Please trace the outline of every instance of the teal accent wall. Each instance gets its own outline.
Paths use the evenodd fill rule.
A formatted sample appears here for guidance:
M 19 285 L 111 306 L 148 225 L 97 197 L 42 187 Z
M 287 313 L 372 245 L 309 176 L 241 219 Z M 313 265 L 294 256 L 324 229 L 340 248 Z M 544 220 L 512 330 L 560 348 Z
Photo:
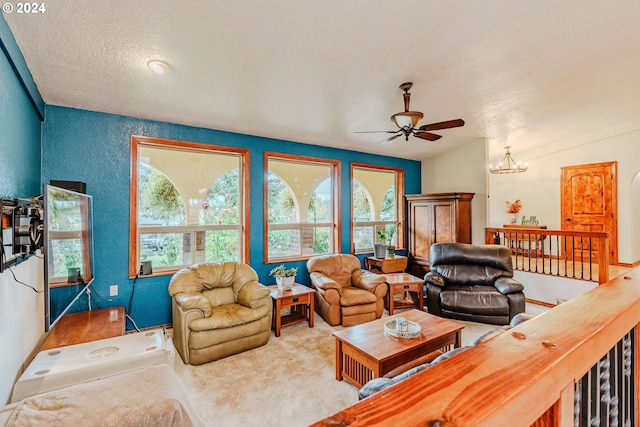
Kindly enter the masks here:
M 40 163 L 41 119 L 41 112 L 34 103 L 32 99 L 41 99 L 22 56 L 4 19 L 0 13 L 0 197 L 6 198 L 35 196 L 41 193 L 40 182 L 41 167 Z
M 0 12 L 0 198 L 31 197 L 41 193 L 41 120 L 45 108 L 39 109 L 34 100 L 41 99 L 19 49 L 2 14 Z M 0 360 L 0 407 L 9 401 L 14 382 L 22 372 L 28 360 L 41 341 L 44 330 L 44 314 L 42 293 L 43 285 L 42 278 L 43 274 L 42 261 L 36 257 L 18 258 L 19 263 L 0 273 L 0 325 L 0 346 L 3 350 Z M 23 286 L 18 280 L 32 287 Z
M 130 135 L 138 135 L 246 148 L 250 150 L 250 243 L 250 261 L 263 283 L 272 283 L 268 274 L 273 265 L 263 265 L 263 201 L 264 151 L 270 151 L 341 160 L 341 217 L 343 226 L 341 250 L 347 254 L 351 245 L 349 228 L 350 218 L 350 162 L 360 162 L 406 169 L 406 193 L 420 193 L 420 162 L 351 151 L 200 128 L 47 105 L 45 109 L 46 117 L 43 129 L 42 182 L 47 183 L 52 179 L 79 181 L 87 183 L 87 193 L 92 195 L 94 205 L 95 289 L 104 299 L 97 297 L 91 301 L 102 306 L 127 305 L 133 286 L 128 276 L 129 234 Z M 171 302 L 167 292 L 170 276 L 137 278 L 131 314 L 137 325 L 142 328 L 171 322 Z M 309 283 L 305 261 L 286 263 L 299 268 L 298 281 Z M 109 287 L 113 284 L 119 284 L 119 296 L 108 298 Z M 86 310 L 86 299 L 77 302 L 76 310 Z

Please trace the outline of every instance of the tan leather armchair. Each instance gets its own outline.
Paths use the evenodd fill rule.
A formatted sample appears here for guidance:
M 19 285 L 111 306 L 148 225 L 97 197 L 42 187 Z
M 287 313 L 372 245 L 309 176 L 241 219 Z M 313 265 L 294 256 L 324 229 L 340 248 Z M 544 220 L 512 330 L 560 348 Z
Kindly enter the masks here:
M 201 263 L 179 270 L 170 281 L 168 291 L 172 297 L 173 341 L 176 349 L 185 363 L 196 365 L 202 364 L 264 345 L 269 341 L 272 318 L 272 302 L 269 289 L 259 283 L 257 273 L 247 264 L 232 262 L 222 263 Z
M 307 266 L 313 287 L 317 290 L 315 294 L 315 309 L 327 323 L 333 326 L 341 324 L 345 326 L 351 326 L 380 318 L 383 314 L 384 306 L 383 299 L 387 292 L 386 277 L 362 269 L 360 262 L 355 256 L 348 254 L 333 254 L 310 258 L 307 262 Z

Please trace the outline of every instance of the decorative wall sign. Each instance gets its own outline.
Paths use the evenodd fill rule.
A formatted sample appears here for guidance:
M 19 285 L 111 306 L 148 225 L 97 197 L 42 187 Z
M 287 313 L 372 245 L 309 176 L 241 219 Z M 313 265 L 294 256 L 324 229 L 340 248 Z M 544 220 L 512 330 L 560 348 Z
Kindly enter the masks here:
M 539 223 L 535 216 L 531 216 L 527 219 L 524 215 L 522 218 L 521 224 L 524 225 L 532 225 L 536 226 L 540 224 Z

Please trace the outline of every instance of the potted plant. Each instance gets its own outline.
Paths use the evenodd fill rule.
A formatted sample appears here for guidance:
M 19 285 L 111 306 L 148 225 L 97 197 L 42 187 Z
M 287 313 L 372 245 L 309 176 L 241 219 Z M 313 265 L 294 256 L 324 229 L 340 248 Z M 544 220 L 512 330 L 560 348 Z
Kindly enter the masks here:
M 399 224 L 393 224 L 387 228 L 387 253 L 392 255 L 395 254 L 395 245 L 392 244 L 392 241 L 393 237 L 397 230 L 397 228 Z
M 380 229 L 376 231 L 380 244 L 375 244 L 375 256 L 378 258 L 384 258 L 385 253 L 391 254 L 395 254 L 395 247 L 392 243 L 393 237 L 397 230 L 398 224 L 394 224 L 384 229 Z
M 292 288 L 295 280 L 295 276 L 297 273 L 297 268 L 293 267 L 288 269 L 285 268 L 284 264 L 281 264 L 270 271 L 269 275 L 276 278 L 276 282 L 278 286 L 281 290 L 287 290 Z
M 378 229 L 376 232 L 378 239 L 378 243 L 374 244 L 374 256 L 377 258 L 385 258 L 387 249 L 387 236 L 386 229 L 382 230 Z

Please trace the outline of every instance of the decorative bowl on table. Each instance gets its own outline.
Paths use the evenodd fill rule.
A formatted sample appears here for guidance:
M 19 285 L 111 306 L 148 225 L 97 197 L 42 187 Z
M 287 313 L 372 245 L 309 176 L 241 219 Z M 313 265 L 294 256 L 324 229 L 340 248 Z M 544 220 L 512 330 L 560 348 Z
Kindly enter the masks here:
M 396 338 L 411 339 L 419 337 L 421 333 L 421 326 L 416 323 L 402 318 L 398 318 L 387 321 L 384 326 L 385 333 Z M 397 322 L 398 319 L 401 322 Z

